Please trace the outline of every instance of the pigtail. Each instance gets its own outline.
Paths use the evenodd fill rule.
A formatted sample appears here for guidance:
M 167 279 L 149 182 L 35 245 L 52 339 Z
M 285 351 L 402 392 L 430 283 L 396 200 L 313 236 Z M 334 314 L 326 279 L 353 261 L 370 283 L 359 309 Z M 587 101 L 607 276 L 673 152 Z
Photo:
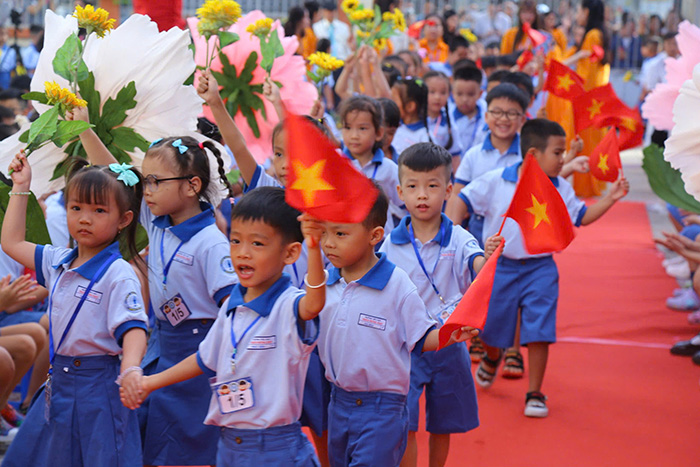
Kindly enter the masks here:
M 453 136 L 451 130 L 451 117 L 450 119 L 448 104 L 444 105 L 444 109 L 446 117 L 447 126 L 449 138 L 446 147 L 445 145 L 445 149 L 449 150 L 453 145 L 454 141 L 453 140 Z
M 129 206 L 128 210 L 132 210 L 133 216 L 132 222 L 123 230 L 119 233 L 118 238 L 121 240 L 121 244 L 125 245 L 134 263 L 141 273 L 147 276 L 148 272 L 147 264 L 141 256 L 137 244 L 137 235 L 139 226 L 140 212 L 142 204 L 144 183 L 144 179 L 140 171 L 134 168 L 129 169 L 138 177 L 139 181 L 131 187 L 123 185 L 122 189 L 128 192 Z M 118 183 L 122 186 L 122 181 Z
M 221 153 L 215 145 L 210 141 L 205 141 L 201 143 L 200 142 L 202 150 L 205 148 L 211 151 L 214 155 L 217 161 L 218 169 L 218 173 L 220 178 L 222 182 L 226 187 L 228 191 L 228 198 L 234 198 L 233 189 L 226 175 L 223 158 L 222 159 Z

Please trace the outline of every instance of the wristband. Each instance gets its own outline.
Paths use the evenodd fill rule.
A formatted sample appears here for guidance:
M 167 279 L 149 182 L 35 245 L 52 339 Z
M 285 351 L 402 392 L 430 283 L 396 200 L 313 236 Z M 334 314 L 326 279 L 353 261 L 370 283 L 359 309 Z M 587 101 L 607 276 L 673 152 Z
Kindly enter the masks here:
M 329 275 L 328 270 L 324 270 L 325 277 L 323 282 L 317 285 L 310 285 L 308 281 L 308 274 L 305 274 L 304 278 L 304 282 L 307 288 L 312 289 L 318 289 L 326 285 Z
M 115 381 L 116 384 L 121 387 L 121 384 L 124 378 L 130 373 L 137 371 L 142 375 L 143 375 L 143 371 L 141 367 L 137 366 L 131 366 L 124 370 L 118 377 Z
M 31 192 L 9 192 L 10 197 L 11 196 L 16 195 L 26 196 L 30 196 L 31 194 Z

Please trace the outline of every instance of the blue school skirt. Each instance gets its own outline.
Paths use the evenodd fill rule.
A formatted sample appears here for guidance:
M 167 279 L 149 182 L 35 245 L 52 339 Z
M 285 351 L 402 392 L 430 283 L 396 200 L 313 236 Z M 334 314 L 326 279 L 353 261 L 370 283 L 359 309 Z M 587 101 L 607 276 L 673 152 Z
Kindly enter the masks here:
M 212 465 L 216 463 L 217 444 L 219 437 L 219 428 L 203 424 L 212 397 L 208 379 L 204 374 L 195 378 L 160 389 L 149 395 L 148 410 L 144 427 L 143 450 L 144 465 Z M 155 372 L 160 372 L 173 366 L 196 352 L 200 343 L 204 339 L 214 320 L 193 319 L 184 322 L 174 329 L 167 321 L 157 320 L 158 336 L 160 351 Z
M 141 443 L 136 414 L 122 405 L 115 380 L 120 370 L 120 359 L 115 356 L 86 356 L 72 357 L 57 355 L 55 360 L 51 386 L 51 400 L 48 422 L 46 416 L 45 392 L 41 391 L 35 399 L 15 439 L 8 450 L 2 465 L 7 467 L 46 466 L 113 466 L 117 467 L 142 466 Z

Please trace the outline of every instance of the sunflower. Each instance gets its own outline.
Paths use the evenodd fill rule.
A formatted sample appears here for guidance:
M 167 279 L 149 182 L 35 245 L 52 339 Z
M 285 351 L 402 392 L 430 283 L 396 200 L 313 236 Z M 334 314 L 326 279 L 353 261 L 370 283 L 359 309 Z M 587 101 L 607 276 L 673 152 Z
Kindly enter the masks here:
M 253 35 L 262 36 L 266 36 L 270 33 L 273 23 L 273 19 L 269 18 L 263 18 L 247 26 L 246 31 Z
M 359 22 L 370 21 L 374 19 L 374 10 L 368 9 L 361 9 L 350 12 L 349 17 L 352 22 Z
M 322 52 L 315 52 L 308 57 L 309 62 L 314 65 L 326 71 L 331 72 L 336 70 L 343 66 L 344 64 L 343 60 L 338 59 L 326 53 Z
M 347 14 L 349 14 L 353 11 L 357 10 L 359 6 L 359 0 L 344 0 L 341 5 L 342 10 Z
M 478 41 L 478 39 L 476 36 L 470 29 L 466 28 L 463 28 L 459 30 L 460 34 L 471 43 L 474 43 Z
M 96 11 L 92 5 L 86 5 L 85 7 L 77 6 L 73 16 L 78 19 L 78 26 L 86 29 L 88 36 L 91 32 L 95 32 L 99 37 L 103 37 L 107 31 L 111 31 L 114 27 L 115 19 L 108 19 L 109 13 L 100 7 Z
M 69 90 L 65 88 L 63 88 L 55 82 L 47 82 L 45 84 L 45 94 L 50 105 L 63 105 L 68 112 L 76 107 L 86 107 L 88 103 L 84 100 L 79 98 Z
M 355 33 L 357 36 L 364 39 L 364 38 L 368 38 L 370 35 L 370 33 L 358 29 Z
M 238 21 L 241 16 L 242 12 L 240 5 L 236 2 L 232 0 L 207 0 L 202 7 L 198 8 L 196 14 L 200 20 L 198 27 L 200 34 L 210 36 L 223 29 L 227 29 L 232 25 Z
M 407 27 L 405 18 L 403 14 L 400 9 L 396 8 L 394 10 L 393 16 L 394 28 L 400 32 L 404 32 Z
M 374 48 L 378 51 L 381 51 L 387 48 L 388 44 L 387 39 L 383 38 L 379 38 L 375 40 L 373 44 Z

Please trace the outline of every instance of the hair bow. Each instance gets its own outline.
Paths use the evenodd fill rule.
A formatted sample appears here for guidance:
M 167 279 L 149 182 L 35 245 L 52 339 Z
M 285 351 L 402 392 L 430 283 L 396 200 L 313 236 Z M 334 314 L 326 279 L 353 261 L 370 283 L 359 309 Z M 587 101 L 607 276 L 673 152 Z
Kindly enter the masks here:
M 131 187 L 139 183 L 139 179 L 137 175 L 130 169 L 134 166 L 124 163 L 119 164 L 117 163 L 113 163 L 109 165 L 109 169 L 114 173 L 118 174 L 117 180 L 122 181 L 126 186 Z
M 151 148 L 162 141 L 164 139 L 162 138 L 158 138 L 150 143 L 149 148 L 149 149 Z
M 188 148 L 187 146 L 183 144 L 181 139 L 178 139 L 172 142 L 172 146 L 176 148 L 177 149 L 181 155 L 187 152 Z

